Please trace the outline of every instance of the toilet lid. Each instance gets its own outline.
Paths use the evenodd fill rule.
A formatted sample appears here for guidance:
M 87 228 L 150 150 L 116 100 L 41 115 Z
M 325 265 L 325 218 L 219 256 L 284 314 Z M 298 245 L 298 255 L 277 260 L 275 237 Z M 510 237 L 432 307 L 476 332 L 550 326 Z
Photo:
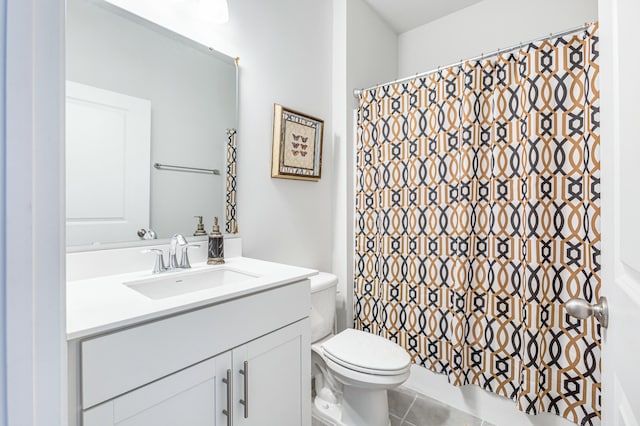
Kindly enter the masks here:
M 396 344 L 382 337 L 354 329 L 347 329 L 321 344 L 325 356 L 335 362 L 347 368 L 371 374 L 390 375 L 401 373 L 410 366 L 410 357 L 406 351 Z

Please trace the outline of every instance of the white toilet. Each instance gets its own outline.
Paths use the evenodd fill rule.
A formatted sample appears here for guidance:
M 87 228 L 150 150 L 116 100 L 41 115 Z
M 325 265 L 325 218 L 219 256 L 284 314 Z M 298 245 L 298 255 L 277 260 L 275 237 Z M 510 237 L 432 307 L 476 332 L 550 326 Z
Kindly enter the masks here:
M 388 413 L 387 390 L 398 386 L 408 379 L 410 370 L 410 358 L 407 352 L 395 343 L 376 335 L 353 329 L 347 329 L 336 335 L 333 334 L 334 328 L 337 277 L 327 273 L 320 273 L 310 278 L 311 284 L 312 373 L 315 395 L 313 403 L 313 414 L 317 417 L 331 422 L 339 426 L 389 426 L 390 422 Z

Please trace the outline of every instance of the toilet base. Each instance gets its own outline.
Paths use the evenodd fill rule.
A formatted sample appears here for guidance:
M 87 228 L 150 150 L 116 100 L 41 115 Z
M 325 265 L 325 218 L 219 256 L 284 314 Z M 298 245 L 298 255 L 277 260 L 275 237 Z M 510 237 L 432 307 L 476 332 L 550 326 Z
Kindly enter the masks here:
M 340 404 L 333 404 L 325 401 L 320 398 L 316 397 L 313 402 L 312 407 L 312 416 L 331 426 L 347 426 L 340 421 L 341 417 L 341 408 Z
M 352 388 L 348 387 L 350 395 L 348 402 L 342 397 L 340 402 L 336 404 L 328 402 L 316 396 L 312 405 L 312 415 L 330 426 L 390 426 L 390 422 L 388 414 L 388 407 L 386 390 L 379 390 L 373 391 L 376 395 L 371 395 L 372 392 L 361 388 Z

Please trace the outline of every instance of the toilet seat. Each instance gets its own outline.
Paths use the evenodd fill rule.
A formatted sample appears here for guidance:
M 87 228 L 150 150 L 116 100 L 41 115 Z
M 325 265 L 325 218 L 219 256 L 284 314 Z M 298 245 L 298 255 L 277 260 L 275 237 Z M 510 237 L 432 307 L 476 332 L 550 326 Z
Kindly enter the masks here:
M 354 329 L 347 329 L 320 344 L 325 357 L 341 367 L 361 373 L 379 376 L 396 376 L 406 374 L 410 367 L 411 358 L 404 349 L 382 337 Z

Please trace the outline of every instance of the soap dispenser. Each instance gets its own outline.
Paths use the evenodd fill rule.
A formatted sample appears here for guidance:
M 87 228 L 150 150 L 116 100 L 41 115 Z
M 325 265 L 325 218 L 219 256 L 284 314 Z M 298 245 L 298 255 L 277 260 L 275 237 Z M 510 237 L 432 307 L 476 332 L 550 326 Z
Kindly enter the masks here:
M 201 216 L 193 216 L 198 219 L 197 228 L 197 229 L 193 234 L 193 236 L 203 236 L 207 235 L 206 230 L 205 232 L 203 221 L 203 217 Z
M 224 240 L 223 236 L 220 231 L 218 223 L 218 217 L 215 217 L 214 220 L 213 229 L 208 238 L 208 259 L 207 264 L 213 265 L 224 264 Z

